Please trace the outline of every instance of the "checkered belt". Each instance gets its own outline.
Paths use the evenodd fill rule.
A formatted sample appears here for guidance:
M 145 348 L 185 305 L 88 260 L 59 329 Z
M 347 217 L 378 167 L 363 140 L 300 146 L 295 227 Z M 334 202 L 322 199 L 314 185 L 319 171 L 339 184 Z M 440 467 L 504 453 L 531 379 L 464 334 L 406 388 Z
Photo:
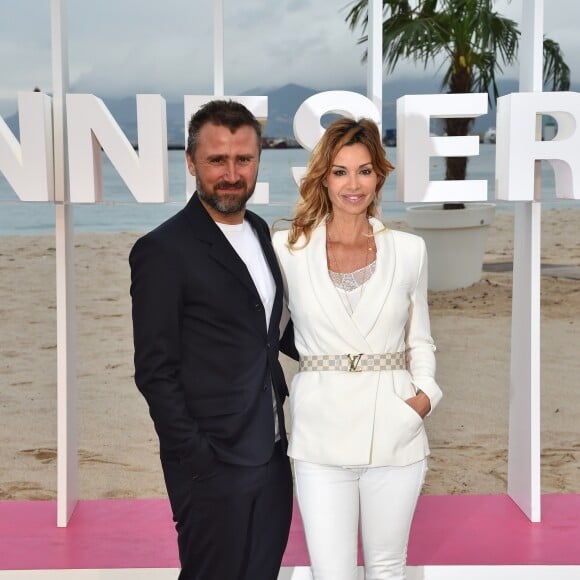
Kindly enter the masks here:
M 365 354 L 361 353 L 337 355 L 315 355 L 302 357 L 299 362 L 299 371 L 341 371 L 352 372 L 373 371 L 402 370 L 406 369 L 405 351 L 393 353 Z

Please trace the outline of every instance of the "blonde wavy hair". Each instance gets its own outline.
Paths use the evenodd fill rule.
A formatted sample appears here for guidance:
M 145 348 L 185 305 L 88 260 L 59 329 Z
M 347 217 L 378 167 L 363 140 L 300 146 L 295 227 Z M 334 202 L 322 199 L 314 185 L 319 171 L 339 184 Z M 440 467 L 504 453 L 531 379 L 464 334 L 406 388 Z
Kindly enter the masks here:
M 332 217 L 332 206 L 327 189 L 324 183 L 331 169 L 335 157 L 343 147 L 359 143 L 365 146 L 369 151 L 373 168 L 378 177 L 375 197 L 367 209 L 367 217 L 377 217 L 379 211 L 380 193 L 387 177 L 394 167 L 387 159 L 378 127 L 372 120 L 364 118 L 357 120 L 346 118 L 340 118 L 329 125 L 322 137 L 315 147 L 308 162 L 306 173 L 301 181 L 299 189 L 301 198 L 296 207 L 295 215 L 292 221 L 288 238 L 288 246 L 294 250 L 299 239 L 304 236 L 303 248 L 309 243 L 313 230 L 328 216 Z

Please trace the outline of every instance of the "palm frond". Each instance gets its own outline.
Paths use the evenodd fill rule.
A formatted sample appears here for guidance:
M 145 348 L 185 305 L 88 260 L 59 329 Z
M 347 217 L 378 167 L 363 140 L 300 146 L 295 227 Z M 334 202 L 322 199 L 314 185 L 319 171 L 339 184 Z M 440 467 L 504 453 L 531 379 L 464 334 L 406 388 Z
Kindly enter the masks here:
M 551 84 L 551 90 L 556 91 L 568 91 L 570 87 L 570 69 L 564 60 L 564 56 L 558 43 L 544 36 L 543 47 L 544 64 L 543 69 L 543 83 L 548 86 Z

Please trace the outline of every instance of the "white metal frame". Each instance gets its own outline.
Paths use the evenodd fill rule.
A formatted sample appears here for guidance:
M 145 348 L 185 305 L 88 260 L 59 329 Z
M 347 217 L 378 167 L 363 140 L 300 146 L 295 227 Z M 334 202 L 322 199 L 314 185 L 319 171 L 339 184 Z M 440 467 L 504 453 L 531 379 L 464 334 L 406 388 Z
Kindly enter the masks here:
M 76 304 L 74 274 L 74 238 L 73 209 L 69 202 L 65 100 L 69 87 L 66 4 L 66 0 L 51 0 L 52 38 L 53 115 L 55 200 L 56 295 L 57 313 L 57 525 L 62 528 L 66 526 L 74 510 L 78 497 L 78 448 L 77 425 L 76 344 L 76 331 L 75 316 Z
M 540 521 L 540 361 L 540 233 L 541 205 L 539 201 L 519 203 L 516 209 L 515 233 L 511 354 L 508 493 L 533 522 Z M 74 510 L 78 496 L 77 417 L 76 354 L 75 350 L 74 229 L 68 187 L 65 97 L 68 90 L 68 65 L 66 19 L 66 0 L 52 0 L 52 44 L 56 236 L 57 316 L 57 392 L 58 402 L 57 437 L 58 451 L 57 486 L 58 526 L 66 526 Z M 520 91 L 542 90 L 543 0 L 524 2 L 520 59 Z M 382 0 L 372 0 L 369 4 L 367 96 L 382 111 Z M 223 38 L 223 0 L 214 0 L 214 94 L 224 95 Z
M 510 378 L 508 464 L 508 494 L 532 522 L 541 522 L 540 447 L 540 321 L 541 245 L 541 212 L 539 170 L 539 162 L 537 160 L 534 201 L 515 203 L 514 241 Z M 530 2 L 522 2 L 522 33 L 521 37 L 519 91 L 542 91 L 543 49 L 543 0 L 534 0 Z M 536 137 L 540 139 L 541 129 L 539 124 Z
M 224 75 L 224 37 L 223 14 L 223 0 L 214 0 L 214 96 L 224 96 L 225 92 Z
M 368 25 L 368 51 L 367 74 L 367 96 L 375 105 L 382 118 L 382 103 L 383 99 L 382 90 L 382 51 L 383 47 L 382 36 L 382 19 L 383 7 L 382 0 L 370 0 L 368 7 L 369 12 Z
M 407 580 L 490 580 L 554 580 L 578 580 L 580 570 L 579 566 L 525 565 L 501 565 L 497 566 L 481 565 L 477 566 L 459 565 L 428 565 L 426 566 L 408 566 L 407 571 Z M 146 568 L 134 569 L 113 569 L 101 570 L 93 569 L 0 571 L 0 580 L 174 580 L 180 572 L 178 568 Z M 309 566 L 281 567 L 277 580 L 313 580 Z M 358 580 L 363 580 L 364 576 L 363 566 L 358 566 Z

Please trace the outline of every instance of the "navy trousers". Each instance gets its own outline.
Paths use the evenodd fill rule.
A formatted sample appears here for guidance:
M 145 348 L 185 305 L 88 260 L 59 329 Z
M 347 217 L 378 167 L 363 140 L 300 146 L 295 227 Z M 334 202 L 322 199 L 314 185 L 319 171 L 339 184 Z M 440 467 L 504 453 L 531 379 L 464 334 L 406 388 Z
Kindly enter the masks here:
M 178 535 L 178 542 L 181 570 L 178 580 L 277 580 L 281 561 L 287 543 L 292 513 L 293 498 L 291 469 L 288 458 L 278 442 L 269 463 L 259 466 L 241 466 L 217 462 L 210 472 L 196 479 L 190 474 L 183 473 L 183 467 L 176 463 L 164 462 L 164 474 Z

